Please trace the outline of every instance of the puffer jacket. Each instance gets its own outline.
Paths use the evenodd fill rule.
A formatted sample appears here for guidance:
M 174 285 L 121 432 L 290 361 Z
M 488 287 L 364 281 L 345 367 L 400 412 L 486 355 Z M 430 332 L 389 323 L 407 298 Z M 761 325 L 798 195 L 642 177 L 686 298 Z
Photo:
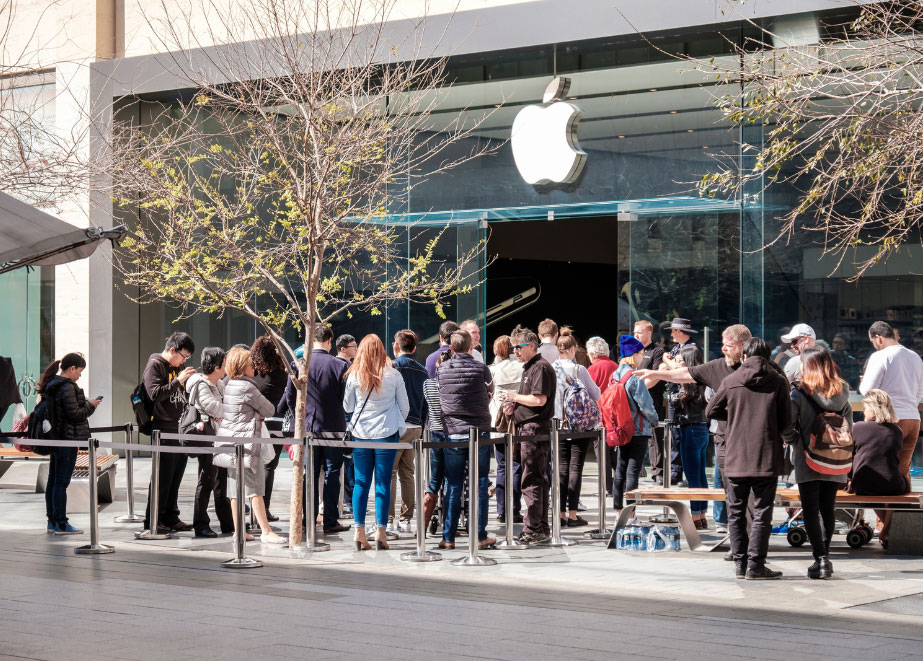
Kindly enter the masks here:
M 189 404 L 195 407 L 200 413 L 203 421 L 221 419 L 224 414 L 223 404 L 225 384 L 220 380 L 214 385 L 204 374 L 196 373 L 187 380 L 185 386 Z
M 362 392 L 358 378 L 355 374 L 350 374 L 347 379 L 343 403 L 343 407 L 347 417 L 350 421 L 349 431 L 358 438 L 363 439 L 387 438 L 398 432 L 401 437 L 406 430 L 406 419 L 410 410 L 408 397 L 404 380 L 398 371 L 391 366 L 387 366 L 384 371 L 380 388 L 371 392 Z
M 225 387 L 223 403 L 223 414 L 216 436 L 252 438 L 261 436 L 262 419 L 274 415 L 275 406 L 259 392 L 258 386 L 254 379 L 249 377 L 241 377 L 228 380 Z M 248 444 L 244 445 L 248 468 L 255 470 L 258 461 L 261 461 L 261 444 Z M 215 446 L 232 445 L 218 442 Z
M 53 378 L 45 388 L 43 397 L 50 398 L 53 403 L 53 415 L 55 426 L 55 431 L 61 440 L 86 440 L 90 438 L 88 417 L 95 411 L 95 407 L 87 402 L 83 390 L 71 379 L 58 375 Z
M 467 434 L 470 427 L 475 427 L 482 432 L 490 432 L 492 422 L 489 409 L 490 398 L 494 389 L 492 374 L 488 367 L 468 353 L 457 353 L 437 368 L 443 423 L 448 434 Z
M 822 410 L 837 413 L 845 418 L 851 430 L 853 425 L 853 418 L 849 395 L 849 384 L 844 384 L 841 392 L 832 398 L 828 398 L 818 393 L 807 394 L 800 389 L 793 389 L 791 393 L 792 409 L 794 424 L 785 430 L 782 435 L 784 442 L 788 445 L 791 452 L 791 459 L 795 469 L 795 480 L 797 484 L 816 480 L 836 482 L 846 484 L 847 475 L 828 475 L 819 473 L 808 467 L 805 457 L 806 448 L 810 446 L 810 433 L 818 412 L 816 406 Z M 807 399 L 813 400 L 815 407 Z

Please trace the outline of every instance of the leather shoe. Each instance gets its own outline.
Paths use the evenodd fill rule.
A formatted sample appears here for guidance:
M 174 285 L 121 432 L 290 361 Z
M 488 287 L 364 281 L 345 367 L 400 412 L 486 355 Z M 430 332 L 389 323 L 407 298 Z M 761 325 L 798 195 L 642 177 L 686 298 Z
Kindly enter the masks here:
M 323 531 L 326 534 L 334 534 L 338 533 L 345 532 L 351 529 L 351 525 L 336 524 L 338 525 L 328 528 L 324 528 Z
M 747 564 L 746 560 L 734 563 L 736 564 L 735 571 L 737 579 L 745 579 L 747 572 Z
M 210 528 L 206 528 L 195 532 L 195 537 L 200 538 L 215 538 L 219 535 Z
M 438 543 L 438 548 L 442 550 L 455 550 L 455 543 L 443 540 Z
M 734 556 L 733 551 L 728 551 L 724 556 L 724 560 L 727 561 L 734 561 Z
M 193 530 L 193 526 L 182 521 L 178 521 L 170 527 L 173 532 L 182 532 L 189 531 Z
M 746 573 L 746 580 L 772 580 L 781 578 L 782 574 L 782 571 L 773 570 L 764 566 L 757 569 L 748 569 Z
M 267 521 L 270 522 L 277 522 L 279 521 L 279 517 L 275 515 L 274 516 L 271 512 L 267 511 Z
M 478 542 L 478 549 L 481 550 L 492 549 L 496 547 L 496 538 L 489 537 L 485 539 Z
M 810 566 L 807 572 L 807 576 L 812 579 L 825 579 L 830 577 L 833 573 L 833 568 L 828 556 L 821 556 Z

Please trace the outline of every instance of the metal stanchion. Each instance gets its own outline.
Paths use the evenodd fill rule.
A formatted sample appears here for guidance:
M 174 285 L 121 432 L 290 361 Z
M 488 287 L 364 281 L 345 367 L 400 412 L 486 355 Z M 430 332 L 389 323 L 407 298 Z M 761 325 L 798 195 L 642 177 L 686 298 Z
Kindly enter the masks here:
M 152 470 L 151 483 L 149 497 L 149 524 L 150 528 L 141 532 L 135 534 L 135 538 L 139 540 L 163 540 L 172 538 L 172 533 L 158 533 L 157 530 L 159 526 L 159 497 L 160 477 L 159 473 L 160 459 L 160 453 L 158 449 L 160 445 L 160 431 L 155 429 L 152 433 Z
M 599 451 L 597 459 L 599 473 L 598 480 L 598 499 L 599 527 L 584 534 L 584 537 L 591 539 L 607 539 L 611 536 L 611 532 L 606 525 L 606 480 L 608 469 L 608 447 L 606 443 L 606 430 L 602 428 L 599 432 Z
M 552 509 L 552 534 L 546 545 L 553 547 L 562 547 L 576 544 L 575 541 L 561 536 L 561 520 L 560 465 L 560 436 L 559 420 L 554 418 L 551 433 L 552 473 L 551 493 Z
M 668 419 L 664 421 L 664 424 L 663 488 L 668 490 L 671 486 L 672 470 L 672 458 L 673 424 L 672 420 Z M 669 508 L 665 506 L 661 515 L 655 517 L 651 517 L 650 521 L 656 523 L 675 523 L 678 521 Z
M 237 523 L 235 531 L 235 558 L 222 562 L 222 566 L 228 568 L 258 568 L 264 566 L 261 561 L 246 557 L 245 547 L 246 541 L 246 531 L 245 496 L 245 472 L 244 445 L 240 442 L 236 447 L 236 463 L 237 501 L 236 505 L 237 515 Z
M 498 543 L 497 547 L 506 550 L 517 550 L 529 548 L 527 544 L 522 544 L 515 538 L 514 525 L 514 495 L 515 491 L 514 484 L 515 475 L 513 467 L 513 434 L 509 433 L 505 435 L 505 499 L 505 535 L 506 539 Z
M 96 450 L 96 440 L 92 438 L 88 440 L 89 480 L 90 520 L 90 544 L 75 548 L 75 554 L 82 555 L 109 554 L 114 552 L 113 546 L 99 544 L 98 501 Z
M 306 483 L 304 500 L 306 509 L 305 525 L 306 531 L 306 550 L 318 552 L 329 551 L 331 545 L 316 541 L 316 522 L 317 516 L 314 503 L 317 496 L 317 485 L 315 484 L 314 459 L 313 449 L 308 441 L 305 446 L 305 464 L 306 470 L 305 479 Z
M 469 431 L 469 495 L 468 540 L 469 552 L 467 556 L 451 561 L 452 566 L 488 566 L 498 564 L 494 559 L 478 556 L 478 524 L 479 492 L 478 440 L 479 434 L 478 429 L 471 427 Z
M 133 450 L 127 449 L 125 457 L 126 461 L 127 504 L 128 509 L 127 514 L 118 516 L 114 518 L 114 522 L 119 523 L 137 523 L 145 521 L 143 515 L 134 514 L 133 454 Z M 130 445 L 133 443 L 134 431 L 133 424 L 129 423 L 125 425 L 126 444 Z
M 414 478 L 415 482 L 415 504 L 417 527 L 416 533 L 417 545 L 417 551 L 401 553 L 400 560 L 414 562 L 427 562 L 438 561 L 442 559 L 441 554 L 425 550 L 425 541 L 426 523 L 424 519 L 423 506 L 424 482 L 423 483 L 424 471 L 423 460 L 424 456 L 423 443 L 430 441 L 430 434 L 429 429 L 425 427 L 422 438 L 415 442 L 414 452 L 415 466 Z

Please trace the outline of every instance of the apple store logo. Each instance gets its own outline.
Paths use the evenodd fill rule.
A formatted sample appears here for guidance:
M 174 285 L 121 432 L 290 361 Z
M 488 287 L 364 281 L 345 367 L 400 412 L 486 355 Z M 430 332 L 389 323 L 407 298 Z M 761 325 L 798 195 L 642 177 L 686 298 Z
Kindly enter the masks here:
M 542 104 L 528 105 L 517 114 L 512 126 L 511 144 L 516 165 L 525 182 L 535 185 L 556 184 L 569 184 L 576 181 L 585 165 L 587 156 L 577 143 L 577 131 L 581 114 L 580 108 L 570 102 L 562 101 L 570 88 L 570 80 L 565 77 L 555 77 L 545 90 Z

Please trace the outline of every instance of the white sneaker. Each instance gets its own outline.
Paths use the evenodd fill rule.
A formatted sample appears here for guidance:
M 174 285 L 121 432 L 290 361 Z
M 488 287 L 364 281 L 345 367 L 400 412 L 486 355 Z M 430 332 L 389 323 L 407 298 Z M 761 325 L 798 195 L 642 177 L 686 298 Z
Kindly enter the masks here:
M 398 526 L 398 532 L 412 533 L 412 525 L 410 520 L 401 520 Z
M 588 510 L 587 506 L 582 503 L 582 501 L 578 501 L 577 511 L 586 511 Z
M 726 525 L 718 525 L 716 528 L 716 533 L 721 534 L 725 534 L 729 531 Z

